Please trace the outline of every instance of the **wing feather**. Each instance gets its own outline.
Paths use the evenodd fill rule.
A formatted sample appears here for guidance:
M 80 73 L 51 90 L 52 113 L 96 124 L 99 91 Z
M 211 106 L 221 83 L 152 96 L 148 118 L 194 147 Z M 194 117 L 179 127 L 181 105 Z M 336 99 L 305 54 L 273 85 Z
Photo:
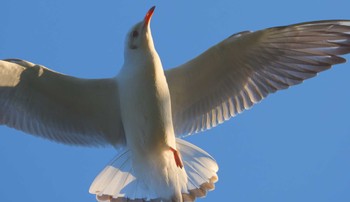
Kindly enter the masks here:
M 214 46 L 192 60 L 178 67 L 170 69 L 165 72 L 171 96 L 173 119 L 175 131 L 178 136 L 190 134 L 212 128 L 258 103 L 269 94 L 303 82 L 304 80 L 315 76 L 320 72 L 329 69 L 334 65 L 347 61 L 339 55 L 350 53 L 350 20 L 331 20 L 329 21 L 317 21 L 272 28 L 254 32 L 245 31 L 231 36 L 225 40 Z
M 68 144 L 73 144 L 91 146 L 96 146 L 110 144 L 117 146 L 124 144 L 125 140 L 124 133 L 120 119 L 118 94 L 117 85 L 112 79 L 80 79 L 57 73 L 40 65 L 36 65 L 26 61 L 16 59 L 0 60 L 0 123 L 17 129 L 55 141 Z

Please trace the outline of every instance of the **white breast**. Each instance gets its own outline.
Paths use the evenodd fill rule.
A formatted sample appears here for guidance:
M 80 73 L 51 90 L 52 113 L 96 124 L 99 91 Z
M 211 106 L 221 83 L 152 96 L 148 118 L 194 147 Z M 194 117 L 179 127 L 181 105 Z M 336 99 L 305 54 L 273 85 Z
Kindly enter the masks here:
M 144 155 L 144 152 L 150 152 L 156 150 L 160 151 L 168 148 L 168 146 L 172 146 L 176 147 L 172 121 L 170 97 L 169 91 L 160 60 L 156 57 L 150 57 L 149 60 L 145 59 L 145 61 L 125 65 L 117 78 L 119 86 L 122 120 L 127 140 L 127 144 L 131 149 Z

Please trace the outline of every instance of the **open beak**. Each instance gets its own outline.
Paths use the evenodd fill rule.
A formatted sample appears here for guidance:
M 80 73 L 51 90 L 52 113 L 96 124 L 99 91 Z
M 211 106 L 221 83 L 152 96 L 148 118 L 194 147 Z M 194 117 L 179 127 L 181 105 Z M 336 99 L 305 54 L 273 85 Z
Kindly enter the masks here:
M 149 24 L 155 9 L 155 6 L 154 6 L 151 8 L 150 9 L 147 13 L 144 19 L 144 25 L 146 28 Z

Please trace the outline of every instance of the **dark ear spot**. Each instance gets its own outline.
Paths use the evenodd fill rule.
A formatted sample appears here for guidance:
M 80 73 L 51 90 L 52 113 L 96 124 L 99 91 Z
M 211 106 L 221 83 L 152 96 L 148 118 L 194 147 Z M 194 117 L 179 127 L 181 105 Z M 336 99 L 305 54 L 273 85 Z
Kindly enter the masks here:
M 130 44 L 129 47 L 131 49 L 137 49 L 137 46 L 132 44 Z
M 128 43 L 130 49 L 136 49 L 138 48 L 136 44 L 135 45 L 135 40 L 136 42 L 138 35 L 139 37 L 139 32 L 136 30 L 134 30 L 131 34 L 129 41 L 129 45 Z
M 137 30 L 134 30 L 132 33 L 132 37 L 135 38 L 139 36 L 139 34 Z
M 129 42 L 128 43 L 128 47 L 131 49 L 135 49 L 139 48 L 136 46 L 134 38 L 130 38 Z

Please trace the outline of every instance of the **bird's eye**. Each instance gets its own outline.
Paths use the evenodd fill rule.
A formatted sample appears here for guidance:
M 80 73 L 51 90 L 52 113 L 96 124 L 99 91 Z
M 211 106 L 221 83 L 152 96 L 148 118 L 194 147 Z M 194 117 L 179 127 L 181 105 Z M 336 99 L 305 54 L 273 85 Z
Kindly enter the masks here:
M 139 34 L 138 31 L 137 32 L 136 30 L 132 32 L 132 37 L 134 38 L 138 37 Z

